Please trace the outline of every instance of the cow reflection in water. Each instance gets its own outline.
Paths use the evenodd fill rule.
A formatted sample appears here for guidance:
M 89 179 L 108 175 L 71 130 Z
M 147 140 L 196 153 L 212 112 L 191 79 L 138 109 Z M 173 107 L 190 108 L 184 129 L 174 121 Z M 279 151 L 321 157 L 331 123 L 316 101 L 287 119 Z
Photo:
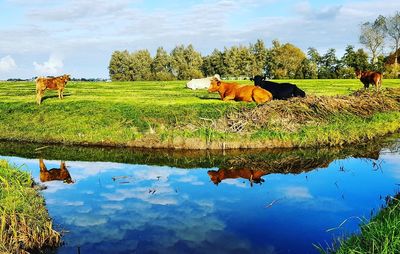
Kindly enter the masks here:
M 238 170 L 232 169 L 220 169 L 217 171 L 213 170 L 209 170 L 208 173 L 212 182 L 217 185 L 222 181 L 226 179 L 230 179 L 241 178 L 248 179 L 252 188 L 253 184 L 253 183 L 260 184 L 265 181 L 261 177 L 269 173 L 266 172 L 261 170 L 241 169 L 236 169 Z
M 39 159 L 40 173 L 40 180 L 41 182 L 54 181 L 62 181 L 65 183 L 69 184 L 74 183 L 64 161 L 61 161 L 60 166 L 60 168 L 53 168 L 49 170 L 47 168 L 43 161 L 43 159 Z

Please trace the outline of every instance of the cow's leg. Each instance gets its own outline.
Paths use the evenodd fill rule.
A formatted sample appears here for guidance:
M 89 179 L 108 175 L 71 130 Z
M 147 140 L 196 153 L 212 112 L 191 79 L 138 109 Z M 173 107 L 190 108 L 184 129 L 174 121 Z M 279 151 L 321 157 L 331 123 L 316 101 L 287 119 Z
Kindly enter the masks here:
M 40 104 L 40 100 L 39 97 L 40 99 L 39 91 L 40 90 L 36 89 L 36 103 L 39 104 Z
M 39 105 L 41 104 L 41 102 L 44 92 L 43 90 L 39 90 L 38 92 L 37 90 L 36 100 Z
M 61 97 L 61 90 L 59 88 L 58 93 L 58 95 L 59 99 L 63 99 Z
M 221 99 L 224 101 L 227 101 L 234 100 L 235 96 L 227 96 Z
M 40 171 L 43 172 L 47 171 L 47 169 L 42 158 L 39 158 L 39 163 Z
M 377 92 L 379 92 L 380 91 L 381 83 L 382 80 L 380 78 L 376 78 L 378 79 L 375 81 L 375 87 Z

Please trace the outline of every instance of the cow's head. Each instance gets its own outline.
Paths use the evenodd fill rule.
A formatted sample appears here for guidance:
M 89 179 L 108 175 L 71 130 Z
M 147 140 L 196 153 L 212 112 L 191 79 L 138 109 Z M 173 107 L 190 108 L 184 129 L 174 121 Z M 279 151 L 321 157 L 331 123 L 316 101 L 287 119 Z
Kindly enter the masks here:
M 221 180 L 219 176 L 219 173 L 217 171 L 213 170 L 210 170 L 207 172 L 212 182 L 217 185 L 221 182 Z
M 257 76 L 254 76 L 254 78 L 250 79 L 254 81 L 254 85 L 259 86 L 263 83 L 261 82 L 265 80 L 265 78 L 259 75 L 255 75 Z
M 357 78 L 361 78 L 362 74 L 362 71 L 361 70 L 357 70 L 356 69 L 355 74 Z
M 71 75 L 65 74 L 60 78 L 65 82 L 65 83 L 69 81 L 71 79 L 70 76 Z
M 214 78 L 211 81 L 210 85 L 208 89 L 208 92 L 217 92 L 219 90 L 221 83 L 221 81 Z
M 72 179 L 72 178 L 68 170 L 68 168 L 65 163 L 65 161 L 61 161 L 60 166 L 60 170 L 64 171 L 66 174 L 66 176 L 64 180 L 63 178 L 63 183 L 72 184 L 76 182 Z
M 63 180 L 63 183 L 70 184 L 74 184 L 75 183 L 74 179 L 73 181 L 71 177 L 68 178 Z

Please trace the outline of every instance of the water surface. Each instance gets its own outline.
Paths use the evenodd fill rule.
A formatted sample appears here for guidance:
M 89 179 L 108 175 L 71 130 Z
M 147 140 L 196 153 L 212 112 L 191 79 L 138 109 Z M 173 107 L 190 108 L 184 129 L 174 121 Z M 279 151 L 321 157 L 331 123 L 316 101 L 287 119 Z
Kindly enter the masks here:
M 318 253 L 313 244 L 329 245 L 337 236 L 358 232 L 361 218 L 368 219 L 385 204 L 385 197 L 397 194 L 400 182 L 400 157 L 398 141 L 390 143 L 377 142 L 370 145 L 340 149 L 286 150 L 263 150 L 220 152 L 179 152 L 158 150 L 151 151 L 123 149 L 46 146 L 23 144 L 0 143 L 0 158 L 6 159 L 32 173 L 34 179 L 47 187 L 43 192 L 51 216 L 58 228 L 64 230 L 64 244 L 56 253 L 139 253 Z

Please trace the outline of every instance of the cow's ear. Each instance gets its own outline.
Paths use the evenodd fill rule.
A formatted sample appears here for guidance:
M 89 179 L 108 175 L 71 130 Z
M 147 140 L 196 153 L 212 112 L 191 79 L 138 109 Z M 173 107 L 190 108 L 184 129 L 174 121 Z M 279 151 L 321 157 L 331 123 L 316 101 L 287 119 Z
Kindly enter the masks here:
M 217 83 L 218 86 L 221 85 L 221 81 L 218 80 Z

